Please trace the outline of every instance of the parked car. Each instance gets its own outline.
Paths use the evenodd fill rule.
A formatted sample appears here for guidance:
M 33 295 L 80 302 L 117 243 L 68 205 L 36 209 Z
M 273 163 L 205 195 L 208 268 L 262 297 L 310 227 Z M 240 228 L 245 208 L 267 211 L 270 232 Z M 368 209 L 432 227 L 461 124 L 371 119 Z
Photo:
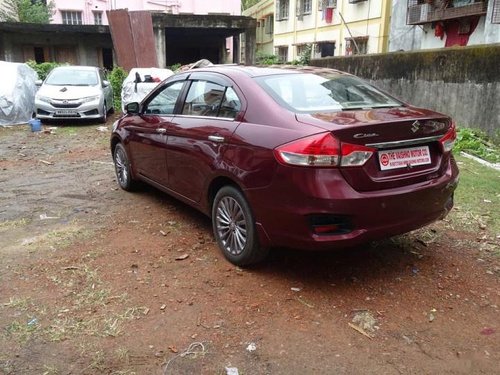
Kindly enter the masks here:
M 321 68 L 266 68 L 235 66 L 214 66 L 177 74 L 164 81 L 140 103 L 129 103 L 126 114 L 114 124 L 110 141 L 118 183 L 124 190 L 132 190 L 140 179 L 189 204 L 211 217 L 215 239 L 227 259 L 237 265 L 248 265 L 262 260 L 270 248 L 278 246 L 311 250 L 328 249 L 355 245 L 408 232 L 444 217 L 453 206 L 453 194 L 458 182 L 458 170 L 451 153 L 456 136 L 455 126 L 451 118 L 436 112 L 407 105 L 355 76 L 334 70 Z
M 101 122 L 106 122 L 107 114 L 113 110 L 113 94 L 110 82 L 106 80 L 102 69 L 96 67 L 84 66 L 61 66 L 53 69 L 42 84 L 35 97 L 35 105 L 36 117 L 40 119 L 97 119 Z
M 155 88 L 160 82 L 174 74 L 172 70 L 168 69 L 152 68 L 132 68 L 122 84 L 121 99 L 123 113 L 127 104 L 131 102 L 138 102 L 145 98 L 145 96 Z

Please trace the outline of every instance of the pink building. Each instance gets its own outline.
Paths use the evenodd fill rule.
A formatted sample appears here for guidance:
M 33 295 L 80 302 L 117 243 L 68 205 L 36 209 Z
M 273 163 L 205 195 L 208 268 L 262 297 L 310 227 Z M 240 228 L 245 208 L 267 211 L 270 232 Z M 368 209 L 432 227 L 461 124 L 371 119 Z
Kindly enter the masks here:
M 108 25 L 108 21 L 106 15 L 106 10 L 119 9 L 127 9 L 131 11 L 147 10 L 158 12 L 173 14 L 212 14 L 241 15 L 241 0 L 53 0 L 55 7 L 55 12 L 51 23 L 58 24 Z

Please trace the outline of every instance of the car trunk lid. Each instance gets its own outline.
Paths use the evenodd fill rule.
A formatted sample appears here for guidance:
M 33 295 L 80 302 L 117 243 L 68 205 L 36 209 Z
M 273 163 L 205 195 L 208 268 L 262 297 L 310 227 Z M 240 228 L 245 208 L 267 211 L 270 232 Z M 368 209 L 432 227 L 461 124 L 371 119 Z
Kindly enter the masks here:
M 314 124 L 330 131 L 342 144 L 357 145 L 369 147 L 373 152 L 370 158 L 361 166 L 340 166 L 341 173 L 349 184 L 357 191 L 372 191 L 399 187 L 427 181 L 434 179 L 445 173 L 449 152 L 445 152 L 441 140 L 448 132 L 454 132 L 454 126 L 449 118 L 436 112 L 410 107 L 362 109 L 328 113 L 319 113 L 310 115 L 298 114 L 297 119 L 301 122 Z

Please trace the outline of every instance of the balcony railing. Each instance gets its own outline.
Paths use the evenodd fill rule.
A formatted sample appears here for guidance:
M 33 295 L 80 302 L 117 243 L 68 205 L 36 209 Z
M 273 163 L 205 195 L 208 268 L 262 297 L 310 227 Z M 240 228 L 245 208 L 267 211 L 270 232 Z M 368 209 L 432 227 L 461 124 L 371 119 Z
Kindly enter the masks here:
M 460 18 L 476 15 L 486 15 L 488 5 L 487 1 L 481 1 L 455 7 L 451 1 L 449 6 L 444 8 L 442 6 L 436 5 L 431 1 L 428 3 L 421 3 L 421 0 L 408 0 L 407 24 L 411 25 L 415 25 Z

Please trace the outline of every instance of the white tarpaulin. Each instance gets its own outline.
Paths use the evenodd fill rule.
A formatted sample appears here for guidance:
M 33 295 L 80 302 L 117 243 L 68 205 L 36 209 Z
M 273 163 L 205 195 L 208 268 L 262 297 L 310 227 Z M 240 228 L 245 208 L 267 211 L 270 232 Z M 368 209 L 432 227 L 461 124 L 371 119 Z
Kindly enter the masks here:
M 123 82 L 121 95 L 122 103 L 122 111 L 125 111 L 125 105 L 132 102 L 139 102 L 160 83 L 160 82 L 174 74 L 171 70 L 167 69 L 151 68 L 133 68 Z
M 22 63 L 15 63 L 0 61 L 0 126 L 20 124 L 26 124 L 32 117 L 34 110 L 34 100 L 37 89 L 35 82 L 38 78 L 37 73 L 27 65 Z

